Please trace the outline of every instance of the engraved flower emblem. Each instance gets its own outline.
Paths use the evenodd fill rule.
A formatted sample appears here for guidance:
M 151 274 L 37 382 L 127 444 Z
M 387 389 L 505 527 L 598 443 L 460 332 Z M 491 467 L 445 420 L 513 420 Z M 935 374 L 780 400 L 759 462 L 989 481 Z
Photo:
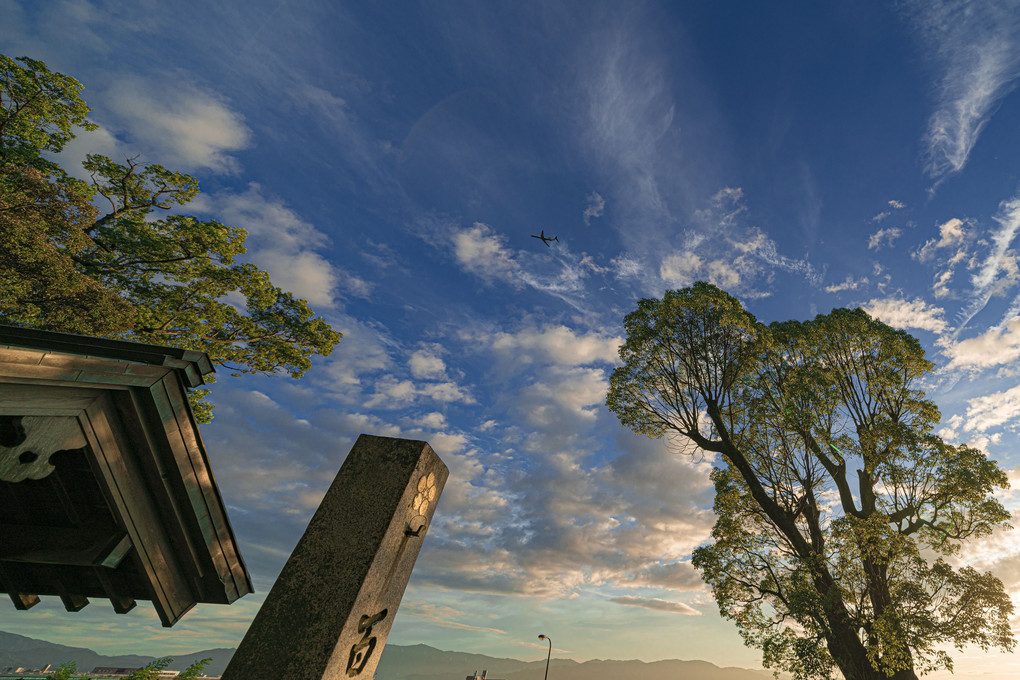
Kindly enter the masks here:
M 421 477 L 417 485 L 417 493 L 413 501 L 412 507 L 416 514 L 424 517 L 432 501 L 435 500 L 437 494 L 435 473 L 430 473 Z

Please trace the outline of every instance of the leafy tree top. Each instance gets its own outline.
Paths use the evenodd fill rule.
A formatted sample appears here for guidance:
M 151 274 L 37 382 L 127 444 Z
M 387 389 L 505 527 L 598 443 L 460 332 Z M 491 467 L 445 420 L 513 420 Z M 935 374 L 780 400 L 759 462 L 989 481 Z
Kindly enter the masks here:
M 655 438 L 670 433 L 699 449 L 720 454 L 714 474 L 716 522 L 712 544 L 695 550 L 694 562 L 712 588 L 722 615 L 734 620 L 748 644 L 761 648 L 766 666 L 790 671 L 798 678 L 824 678 L 838 668 L 846 678 L 908 678 L 953 663 L 940 646 L 972 644 L 1012 649 L 1014 642 L 1008 620 L 1013 608 L 998 578 L 966 567 L 954 569 L 946 560 L 959 552 L 961 541 L 988 535 L 1010 519 L 994 492 L 1009 485 L 1001 468 L 973 447 L 949 445 L 933 432 L 940 419 L 939 410 L 917 385 L 933 367 L 916 338 L 870 317 L 864 310 L 838 309 L 809 321 L 761 324 L 732 295 L 702 281 L 687 289 L 666 292 L 662 299 L 644 299 L 624 321 L 628 336 L 619 353 L 624 363 L 613 373 L 607 403 L 628 428 Z
M 206 351 L 214 364 L 228 368 L 234 374 L 287 372 L 297 379 L 311 366 L 311 356 L 330 354 L 342 336 L 311 310 L 307 302 L 273 285 L 267 273 L 251 263 L 236 260 L 245 254 L 246 231 L 241 228 L 168 211 L 185 205 L 200 192 L 196 177 L 130 158 L 122 164 L 100 155 L 88 155 L 83 163 L 92 183 L 75 179 L 43 154 L 59 152 L 77 129 L 96 129 L 87 118 L 89 108 L 81 97 L 82 85 L 71 77 L 49 71 L 42 62 L 25 57 L 14 60 L 0 54 L 0 232 L 0 322 Z M 199 422 L 211 421 L 211 406 L 202 400 L 209 390 L 196 390 L 190 395 Z

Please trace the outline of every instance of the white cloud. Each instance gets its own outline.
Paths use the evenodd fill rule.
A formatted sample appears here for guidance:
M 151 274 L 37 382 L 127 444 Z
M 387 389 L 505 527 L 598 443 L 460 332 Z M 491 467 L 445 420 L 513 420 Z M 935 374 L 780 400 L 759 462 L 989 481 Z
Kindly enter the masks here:
M 546 368 L 541 377 L 522 389 L 517 405 L 522 419 L 531 427 L 541 429 L 553 427 L 561 430 L 580 427 L 593 423 L 597 415 L 597 411 L 604 401 L 609 384 L 604 371 L 600 369 L 577 367 L 553 367 Z
M 902 235 L 902 230 L 899 228 L 887 228 L 880 230 L 869 236 L 868 246 L 869 250 L 878 249 L 884 244 L 891 247 L 895 239 Z
M 826 286 L 824 290 L 829 293 L 835 293 L 850 290 L 856 290 L 863 285 L 866 285 L 869 281 L 868 277 L 863 277 L 858 280 L 854 280 L 852 276 L 848 275 L 842 283 Z
M 412 402 L 416 396 L 415 384 L 409 380 L 400 381 L 388 376 L 375 382 L 375 394 L 365 402 L 365 408 L 400 408 Z
M 918 0 L 911 4 L 917 23 L 931 48 L 931 56 L 942 67 L 943 75 L 938 86 L 938 105 L 930 119 L 925 137 L 927 148 L 927 173 L 938 180 L 963 168 L 982 130 L 989 120 L 997 102 L 1014 89 L 1020 70 L 1020 46 L 1015 38 L 1020 28 L 1020 18 L 1013 3 L 1008 0 L 999 2 L 961 3 L 948 0 Z
M 894 209 L 902 209 L 906 207 L 904 203 L 900 201 L 894 199 L 889 201 L 888 200 L 888 205 Z
M 376 285 L 348 271 L 338 270 L 334 268 L 332 272 L 336 275 L 338 284 L 353 296 L 368 299 Z
M 952 218 L 939 226 L 939 240 L 932 239 L 928 241 L 911 255 L 922 262 L 929 262 L 935 255 L 935 251 L 940 249 L 957 246 L 963 242 L 965 234 L 965 222 L 957 218 Z
M 237 160 L 230 153 L 249 147 L 251 135 L 240 114 L 230 109 L 226 101 L 218 95 L 201 89 L 187 81 L 187 76 L 178 73 L 166 75 L 158 79 L 143 79 L 136 76 L 118 76 L 104 95 L 104 106 L 114 116 L 113 127 L 144 154 L 142 159 L 189 171 L 204 169 L 221 173 L 232 173 L 238 170 Z
M 343 338 L 332 354 L 316 365 L 316 370 L 309 373 L 307 379 L 315 382 L 317 388 L 346 403 L 360 403 L 361 386 L 368 376 L 385 371 L 393 371 L 395 367 L 388 350 L 393 343 L 378 329 L 360 320 L 342 315 L 328 319 L 332 326 L 343 333 Z
M 470 404 L 475 402 L 474 398 L 470 395 L 468 391 L 455 383 L 450 381 L 433 383 L 427 383 L 419 386 L 418 390 L 422 395 L 437 401 L 446 402 L 461 402 Z
M 900 298 L 891 297 L 882 299 L 873 299 L 862 305 L 863 309 L 873 317 L 878 319 L 891 326 L 898 328 L 913 328 L 940 333 L 946 329 L 947 325 L 943 318 L 944 310 L 928 304 L 918 297 L 911 301 Z
M 571 436 L 553 442 L 529 436 L 528 474 L 520 474 L 520 455 L 510 450 L 489 454 L 465 454 L 473 463 L 462 471 L 451 466 L 451 479 L 443 498 L 443 516 L 432 529 L 432 553 L 424 553 L 415 571 L 418 582 L 470 591 L 568 597 L 584 587 L 609 585 L 648 586 L 680 593 L 705 589 L 687 559 L 692 549 L 708 538 L 712 523 L 710 465 L 671 454 L 663 443 L 626 434 L 624 452 L 607 465 L 584 464 L 586 440 Z M 560 429 L 569 429 L 578 423 L 559 423 Z M 454 479 L 470 480 L 470 484 L 454 484 Z
M 871 220 L 873 222 L 880 222 L 891 215 L 892 213 L 888 211 L 882 211 L 874 216 Z
M 660 277 L 666 285 L 677 287 L 688 287 L 696 281 L 703 264 L 702 258 L 694 252 L 685 252 L 683 253 L 673 253 L 664 257 L 660 264 L 659 273 Z
M 603 335 L 597 332 L 587 333 L 580 333 L 561 325 L 542 328 L 527 328 L 512 334 L 501 332 L 487 338 L 493 350 L 506 356 L 512 362 L 529 362 L 537 360 L 563 366 L 576 366 L 598 362 L 615 363 L 618 358 L 618 349 L 624 340 L 620 337 Z
M 742 282 L 740 270 L 745 269 L 749 261 L 745 258 L 741 257 L 736 261 L 713 260 L 706 265 L 705 269 L 707 281 L 726 290 L 732 290 L 739 286 Z
M 91 178 L 88 172 L 81 165 L 87 154 L 97 154 L 106 156 L 117 162 L 123 163 L 125 159 L 136 155 L 133 151 L 114 136 L 110 130 L 103 126 L 95 130 L 89 131 L 79 130 L 74 138 L 65 145 L 61 153 L 57 155 L 58 162 L 74 177 L 91 183 Z
M 430 412 L 419 417 L 413 420 L 413 424 L 425 430 L 439 430 L 444 429 L 447 425 L 445 415 L 439 412 Z
M 417 382 L 409 380 L 398 380 L 391 376 L 385 376 L 376 381 L 374 386 L 375 392 L 364 403 L 365 408 L 397 409 L 406 407 L 424 398 L 445 403 L 475 403 L 474 399 L 467 390 L 450 381 L 438 382 Z
M 680 602 L 669 601 L 657 598 L 647 598 L 632 596 L 622 596 L 609 599 L 613 602 L 622 605 L 639 607 L 659 611 L 671 612 L 689 616 L 702 616 L 701 612 L 684 603 Z
M 312 306 L 332 307 L 334 303 L 333 293 L 338 283 L 338 276 L 331 263 L 318 253 L 307 251 L 291 253 L 274 249 L 269 250 L 256 250 L 249 258 L 268 272 L 274 285 L 292 293 L 297 297 L 307 300 Z
M 953 218 L 939 225 L 939 239 L 930 239 L 911 253 L 912 258 L 924 263 L 938 260 L 939 269 L 934 276 L 933 291 L 936 299 L 951 296 L 949 286 L 955 274 L 956 267 L 969 257 L 969 248 L 973 240 L 968 231 L 970 224 L 958 218 Z M 951 254 L 941 254 L 942 250 L 949 250 Z
M 755 253 L 767 247 L 767 238 L 764 232 L 759 229 L 752 229 L 746 239 L 742 241 L 736 240 L 732 240 L 732 245 L 738 250 L 743 253 Z
M 437 355 L 434 349 L 421 349 L 414 352 L 409 359 L 409 367 L 413 376 L 418 379 L 437 378 L 445 376 L 446 366 L 442 358 Z
M 465 435 L 459 433 L 441 432 L 432 432 L 427 439 L 435 452 L 445 459 L 463 461 L 464 456 L 460 455 L 468 445 L 469 441 Z
M 366 293 L 370 285 L 358 277 L 338 270 L 326 258 L 314 251 L 329 244 L 328 237 L 302 218 L 282 201 L 267 198 L 259 184 L 251 182 L 244 193 L 221 192 L 214 195 L 201 194 L 187 207 L 211 214 L 224 223 L 243 227 L 249 234 L 249 245 L 248 259 L 267 270 L 274 284 L 315 306 L 332 307 L 334 303 L 334 293 L 341 281 L 354 292 Z
M 984 432 L 991 428 L 1003 425 L 1020 417 L 1020 385 L 1007 390 L 968 400 L 968 405 L 964 430 L 968 432 Z
M 520 266 L 506 247 L 506 238 L 497 233 L 490 227 L 482 223 L 475 223 L 472 227 L 454 232 L 453 239 L 455 257 L 465 270 L 490 282 L 499 280 L 510 283 L 516 287 L 521 287 Z
M 587 197 L 588 203 L 584 211 L 583 216 L 585 225 L 590 225 L 591 219 L 600 217 L 604 214 L 605 204 L 604 198 L 598 192 L 594 192 Z
M 951 360 L 945 369 L 969 368 L 982 369 L 1015 362 L 1020 358 L 1020 316 L 1011 319 L 1001 326 L 991 328 L 981 335 L 951 344 L 944 350 Z

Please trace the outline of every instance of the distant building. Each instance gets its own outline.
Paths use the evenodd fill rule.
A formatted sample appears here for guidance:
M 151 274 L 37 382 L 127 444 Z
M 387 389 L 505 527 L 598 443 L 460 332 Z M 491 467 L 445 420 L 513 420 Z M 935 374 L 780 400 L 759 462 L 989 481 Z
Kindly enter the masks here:
M 97 667 L 95 667 L 92 672 L 93 675 L 101 674 L 107 676 L 127 676 L 141 669 L 141 668 L 98 667 Z M 179 675 L 181 671 L 171 670 L 160 670 L 158 678 L 174 678 Z
M 0 669 L 0 680 L 49 680 L 55 671 L 52 665 L 48 665 L 41 669 L 33 669 L 26 667 L 10 666 Z M 97 667 L 87 676 L 92 680 L 122 680 L 139 669 L 135 668 L 107 667 Z M 169 680 L 178 676 L 181 671 L 161 670 L 158 677 Z M 220 676 L 204 676 L 199 676 L 198 680 L 220 680 Z
M 483 670 L 479 676 L 477 669 L 472 675 L 466 676 L 466 680 L 498 680 L 494 678 L 487 678 L 487 670 Z

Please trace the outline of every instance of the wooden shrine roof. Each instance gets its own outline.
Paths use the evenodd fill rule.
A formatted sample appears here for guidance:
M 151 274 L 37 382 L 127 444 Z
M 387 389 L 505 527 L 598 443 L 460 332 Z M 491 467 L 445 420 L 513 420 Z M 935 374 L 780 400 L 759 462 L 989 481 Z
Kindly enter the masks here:
M 88 598 L 107 598 L 119 614 L 133 609 L 136 600 L 151 600 L 165 627 L 173 624 L 198 602 L 228 604 L 253 590 L 187 398 L 187 388 L 201 385 L 213 368 L 205 353 L 0 325 L 0 592 L 7 592 L 18 609 L 29 609 L 41 596 L 59 596 L 67 610 L 76 611 L 88 604 Z

